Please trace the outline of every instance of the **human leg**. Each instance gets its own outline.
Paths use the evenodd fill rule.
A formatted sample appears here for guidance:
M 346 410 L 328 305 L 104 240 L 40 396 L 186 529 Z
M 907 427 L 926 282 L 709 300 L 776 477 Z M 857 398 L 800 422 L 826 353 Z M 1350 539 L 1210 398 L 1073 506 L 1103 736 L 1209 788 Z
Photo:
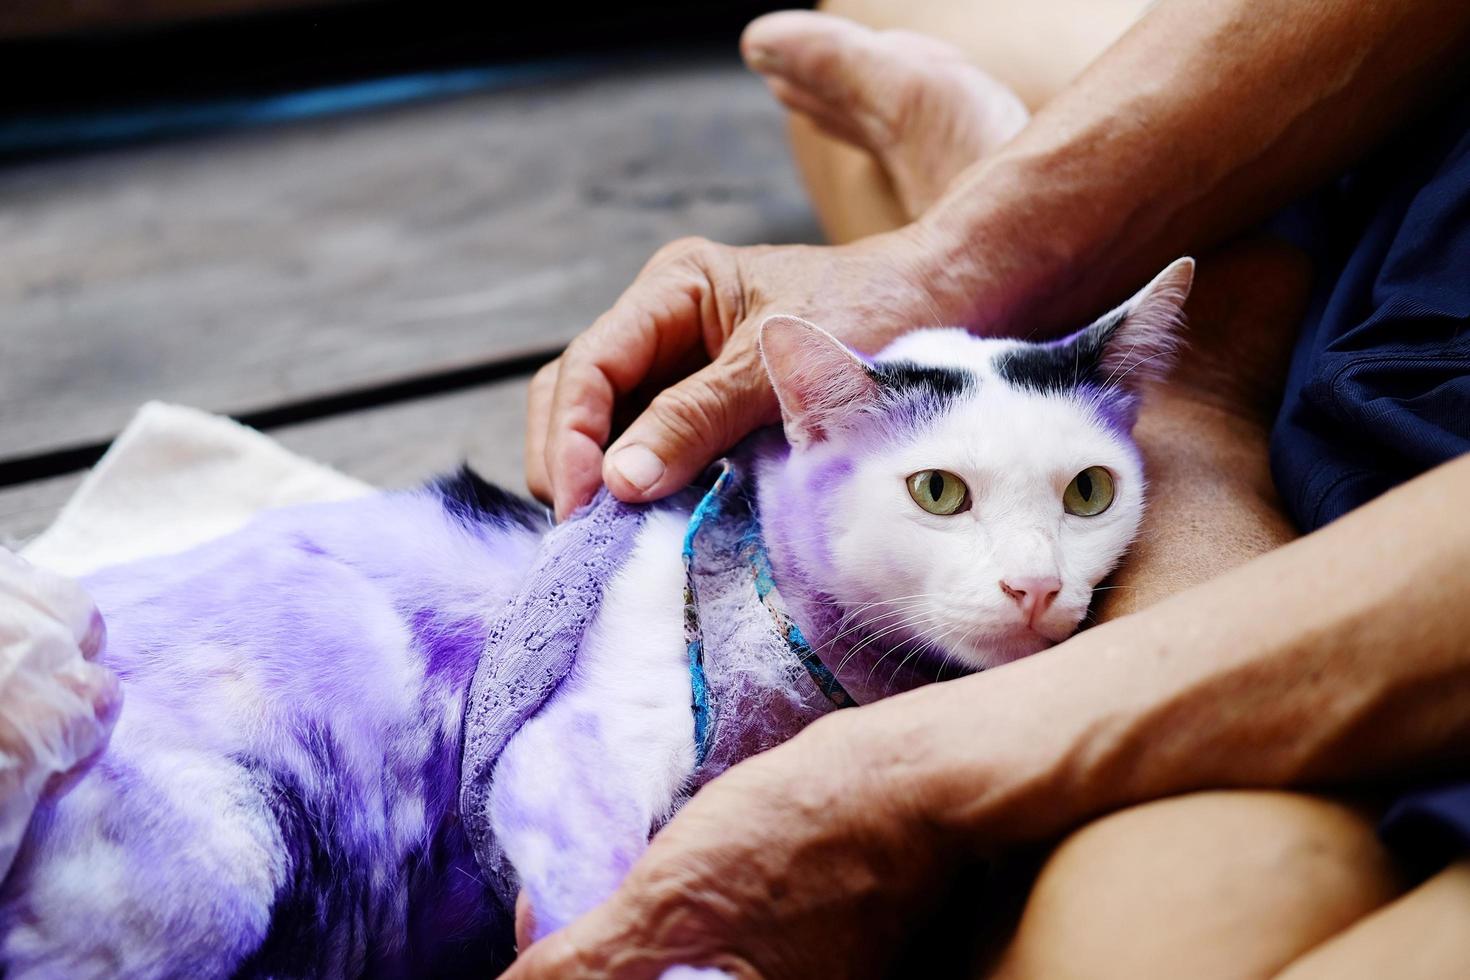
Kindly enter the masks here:
M 1269 976 L 1394 899 L 1403 888 L 1391 861 L 1375 836 L 1371 817 L 1351 807 L 1325 799 L 1290 793 L 1231 791 L 1192 794 L 1134 807 L 1093 822 L 1066 839 L 1048 860 L 1031 893 L 1017 931 L 988 976 L 1010 980 L 1030 978 L 1262 977 Z
M 1464 927 L 1470 916 L 1470 861 L 1463 860 L 1449 866 L 1403 896 L 1381 908 L 1296 959 L 1278 975 L 1278 980 L 1374 980 L 1389 976 L 1404 980 L 1435 980 L 1439 978 L 1470 976 L 1470 931 Z
M 1219 793 L 1136 807 L 1079 830 L 1046 864 L 1001 962 L 1000 976 L 1108 975 L 1104 966 L 1121 966 L 1120 975 L 1262 975 L 1281 969 L 1336 934 L 1351 936 L 1362 918 L 1392 900 L 1400 886 L 1367 818 L 1339 804 L 1290 794 Z M 1310 270 L 1302 257 L 1283 245 L 1260 240 L 1235 244 L 1204 258 L 1190 308 L 1190 346 L 1172 380 L 1152 393 L 1137 430 L 1152 478 L 1151 513 L 1132 559 L 1099 598 L 1099 619 L 1124 614 L 1248 560 L 1291 539 L 1295 532 L 1281 512 L 1267 464 L 1266 441 L 1289 350 L 1299 323 Z M 814 92 L 827 98 L 798 118 L 795 145 L 824 221 L 837 237 L 889 228 L 914 216 L 894 178 L 907 166 L 893 144 L 931 154 L 957 171 L 986 150 L 960 126 L 898 126 L 916 113 L 875 110 L 878 100 L 908 91 L 902 84 L 872 82 L 916 60 L 899 36 L 873 35 L 832 49 L 804 63 L 788 62 L 782 69 L 808 79 L 799 94 L 772 86 L 790 106 Z M 933 82 L 933 70 L 911 73 L 926 91 L 943 93 L 949 112 L 927 109 L 929 118 L 975 119 L 986 93 Z M 878 28 L 924 25 L 873 15 L 878 5 L 901 17 L 899 7 L 839 0 L 838 6 Z M 1035 95 L 1016 68 L 981 59 L 990 76 Z M 846 140 L 846 147 L 816 133 L 812 119 Z M 1113 39 L 1109 36 L 1071 68 L 1074 72 Z M 910 192 L 920 172 L 909 166 Z
M 797 109 L 793 126 L 821 128 L 837 137 L 794 138 L 794 149 L 804 161 L 815 205 L 829 228 L 880 230 L 909 220 L 913 195 L 947 182 L 945 170 L 959 170 L 1002 140 L 1016 121 L 1008 85 L 1041 102 L 1126 29 L 1142 10 L 1142 3 L 1052 4 L 1028 7 L 981 2 L 905 5 L 883 0 L 829 0 L 826 8 L 871 26 L 810 14 L 780 14 L 757 21 L 744 38 L 747 58 L 780 62 L 766 73 L 777 96 Z M 1289 541 L 1295 532 L 1282 515 L 1266 461 L 1269 427 L 1305 297 L 1310 272 L 1304 259 L 1286 246 L 1259 240 L 1230 246 L 1202 258 L 1189 313 L 1188 347 L 1172 380 L 1151 393 L 1136 433 L 1145 454 L 1152 487 L 1149 516 L 1132 557 L 1101 593 L 1095 613 L 1100 621 L 1131 611 Z
M 1013 135 L 1027 108 L 1036 109 L 1127 29 L 1147 5 L 1144 0 L 1065 0 L 1044 4 L 1018 5 L 986 0 L 908 4 L 887 0 L 828 0 L 821 8 L 837 18 L 784 14 L 760 19 L 746 35 L 745 55 L 768 79 L 776 96 L 792 109 L 792 147 L 819 217 L 833 241 L 844 241 L 903 225 L 930 204 L 960 170 Z

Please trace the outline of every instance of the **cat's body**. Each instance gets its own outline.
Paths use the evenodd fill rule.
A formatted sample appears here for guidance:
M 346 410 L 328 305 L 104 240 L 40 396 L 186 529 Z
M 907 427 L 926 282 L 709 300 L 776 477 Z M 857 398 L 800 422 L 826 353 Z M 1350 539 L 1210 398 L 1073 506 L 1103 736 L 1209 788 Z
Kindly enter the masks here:
M 73 787 L 38 813 L 0 896 L 0 961 L 8 976 L 352 976 L 487 972 L 511 956 L 509 915 L 478 866 L 459 811 L 461 742 L 467 696 L 488 634 L 529 571 L 548 526 L 535 510 L 462 475 L 425 490 L 272 512 L 238 533 L 190 552 L 105 571 L 86 582 L 110 627 L 105 662 L 121 676 L 126 703 L 109 747 Z M 776 582 L 815 651 L 831 650 L 849 632 L 872 639 L 829 666 L 861 702 L 888 692 L 887 653 L 969 668 L 998 664 L 1044 647 L 1076 629 L 1096 583 L 1116 562 L 1138 527 L 1144 485 L 1129 433 L 1137 389 L 1116 383 L 1142 357 L 1162 358 L 1189 277 L 1175 265 L 1129 304 L 1060 347 L 977 340 L 953 331 L 917 333 L 869 365 L 807 325 L 767 326 L 765 352 L 792 445 L 764 443 L 748 459 Z M 499 755 L 489 810 L 497 839 L 530 897 L 538 935 L 560 926 L 609 894 L 686 792 L 697 762 L 685 617 L 684 535 L 694 498 L 686 495 L 647 514 L 628 558 L 611 578 L 571 673 Z M 1084 515 L 1088 500 L 1107 474 L 1108 502 Z
M 453 511 L 433 492 L 293 508 L 265 515 L 245 531 L 178 556 L 140 562 L 98 574 L 85 582 L 109 625 L 104 662 L 121 676 L 126 702 L 107 751 L 71 791 L 37 816 L 5 888 L 3 957 L 10 973 L 62 976 L 354 975 L 428 967 L 440 942 L 483 951 L 497 922 L 455 815 L 463 700 L 488 624 L 530 561 L 540 534 L 517 523 L 481 522 L 471 513 Z

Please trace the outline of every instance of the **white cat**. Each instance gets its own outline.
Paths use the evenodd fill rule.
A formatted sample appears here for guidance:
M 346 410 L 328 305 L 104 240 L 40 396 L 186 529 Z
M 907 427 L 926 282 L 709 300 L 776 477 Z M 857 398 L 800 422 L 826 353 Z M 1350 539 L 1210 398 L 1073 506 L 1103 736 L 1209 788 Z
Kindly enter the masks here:
M 957 330 L 916 331 L 868 361 L 814 326 L 787 316 L 765 322 L 760 342 L 785 425 L 737 450 L 713 488 L 637 509 L 601 496 L 582 516 L 552 530 L 538 509 L 463 473 L 424 490 L 270 512 L 237 533 L 188 552 L 109 569 L 85 581 L 108 623 L 102 662 L 121 677 L 125 703 L 109 746 L 62 795 L 38 809 L 0 894 L 0 971 L 9 977 L 342 976 L 491 972 L 513 957 L 512 910 L 518 889 L 528 895 L 537 936 L 561 927 L 608 895 L 685 796 L 729 765 L 789 737 L 817 716 L 960 672 L 998 666 L 1065 638 L 1082 622 L 1096 584 L 1118 563 L 1138 530 L 1146 489 L 1131 431 L 1145 383 L 1166 371 L 1194 264 L 1177 261 L 1123 306 L 1072 336 L 1047 344 L 976 338 Z

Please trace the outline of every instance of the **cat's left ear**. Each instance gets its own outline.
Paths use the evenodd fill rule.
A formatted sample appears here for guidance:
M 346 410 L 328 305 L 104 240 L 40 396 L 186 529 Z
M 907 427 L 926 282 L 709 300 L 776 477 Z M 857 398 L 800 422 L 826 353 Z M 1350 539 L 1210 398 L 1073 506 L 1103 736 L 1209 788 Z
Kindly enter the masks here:
M 1162 380 L 1173 366 L 1180 343 L 1179 335 L 1184 322 L 1183 307 L 1194 279 L 1195 261 L 1188 256 L 1174 261 L 1130 299 L 1089 326 L 1080 337 L 1096 345 L 1099 380 L 1108 386 L 1132 390 L 1147 382 Z
M 877 405 L 882 395 L 878 385 L 861 359 L 828 332 L 798 317 L 779 315 L 765 319 L 758 335 L 761 355 L 781 409 L 787 441 L 796 449 L 821 441 L 853 422 L 865 409 Z

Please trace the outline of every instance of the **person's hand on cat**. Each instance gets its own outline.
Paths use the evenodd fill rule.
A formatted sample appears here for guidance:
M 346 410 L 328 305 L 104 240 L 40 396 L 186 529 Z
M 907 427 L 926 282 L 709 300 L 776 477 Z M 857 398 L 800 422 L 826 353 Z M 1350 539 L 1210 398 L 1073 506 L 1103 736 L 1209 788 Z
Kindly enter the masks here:
M 0 809 L 0 876 L 7 870 L 36 801 L 48 787 L 103 748 L 120 704 L 120 691 L 114 674 L 94 662 L 104 646 L 104 624 L 88 596 L 74 582 L 33 566 L 0 548 L 0 688 Z
M 506 980 L 550 980 L 660 978 L 666 968 L 687 964 L 720 968 L 737 977 L 858 977 L 876 974 L 933 901 L 948 865 L 935 850 L 940 836 L 928 831 L 913 795 L 899 791 L 903 767 L 888 764 L 896 754 L 872 743 L 874 728 L 839 712 L 808 728 L 790 742 L 736 766 L 701 790 L 656 837 L 613 899 L 523 951 Z
M 975 291 L 965 288 L 967 264 L 936 228 L 921 223 L 844 247 L 762 246 L 736 248 L 696 239 L 681 240 L 659 250 L 616 304 L 532 380 L 525 452 L 528 485 L 536 496 L 553 504 L 559 518 L 588 501 L 601 483 L 628 503 L 658 499 L 686 486 L 711 460 L 756 428 L 778 420 L 776 401 L 760 363 L 756 340 L 761 322 L 770 314 L 785 313 L 810 317 L 859 350 L 872 353 L 899 334 L 916 327 L 965 325 L 975 305 Z M 605 453 L 617 417 L 667 384 Z

